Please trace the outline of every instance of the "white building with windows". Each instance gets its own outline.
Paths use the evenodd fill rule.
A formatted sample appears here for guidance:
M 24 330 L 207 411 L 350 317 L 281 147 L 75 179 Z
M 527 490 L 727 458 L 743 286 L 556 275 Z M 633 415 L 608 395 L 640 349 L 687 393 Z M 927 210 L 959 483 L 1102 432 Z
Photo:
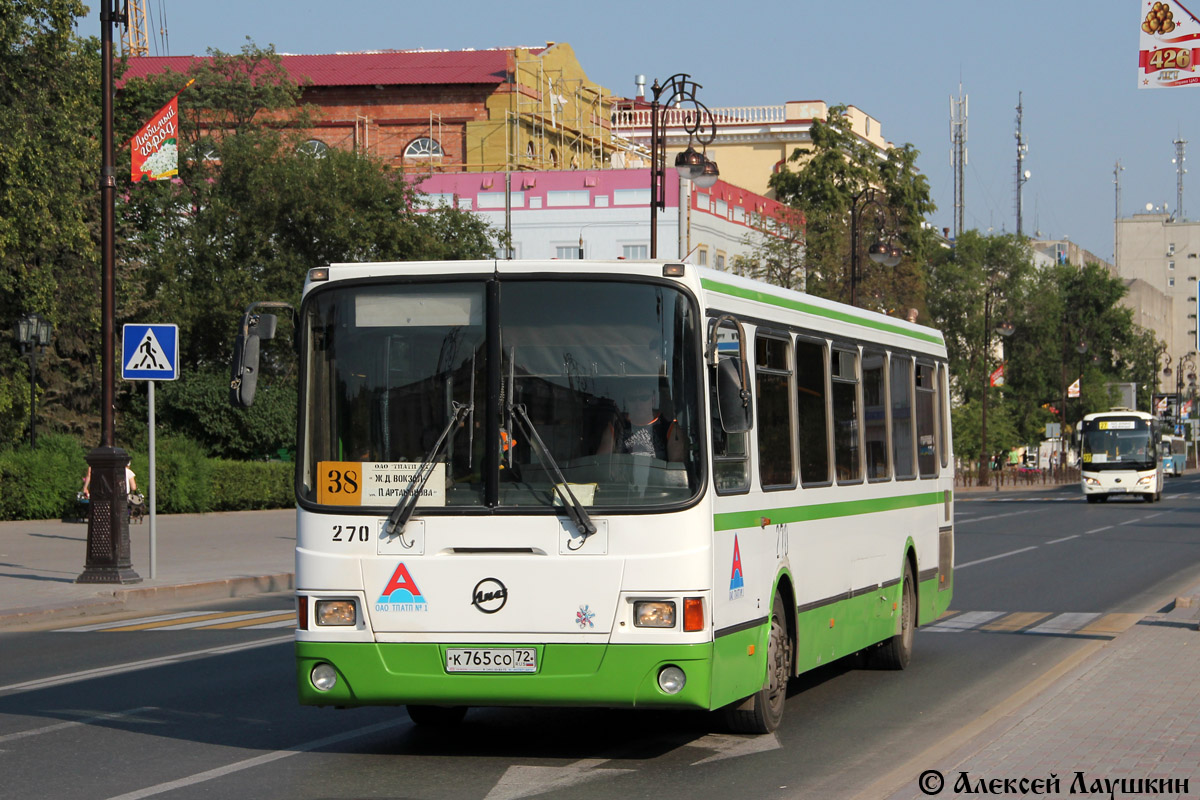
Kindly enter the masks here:
M 496 228 L 511 230 L 515 258 L 524 259 L 647 259 L 650 254 L 650 169 L 433 174 L 414 182 L 432 205 L 443 203 L 480 213 Z M 784 206 L 778 202 L 718 180 L 711 188 L 699 189 L 688 181 L 673 180 L 674 168 L 669 168 L 665 207 L 657 212 L 658 257 L 728 270 L 735 256 L 750 254 L 760 234 L 756 227 L 764 217 L 775 217 Z

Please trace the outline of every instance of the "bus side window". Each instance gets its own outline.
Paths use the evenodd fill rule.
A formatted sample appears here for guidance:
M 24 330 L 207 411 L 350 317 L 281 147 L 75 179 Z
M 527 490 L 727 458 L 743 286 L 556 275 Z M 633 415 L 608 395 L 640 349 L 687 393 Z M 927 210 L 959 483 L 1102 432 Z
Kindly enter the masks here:
M 936 452 L 935 403 L 934 368 L 932 364 L 918 363 L 916 367 L 916 413 L 919 475 L 923 478 L 937 477 L 938 472 L 938 461 Z
M 793 488 L 795 484 L 791 403 L 791 371 L 789 363 L 789 340 L 776 337 L 757 335 L 756 340 L 755 377 L 757 397 L 757 420 L 760 484 L 765 489 Z
M 913 445 L 912 372 L 912 361 L 910 357 L 893 355 L 891 359 L 890 387 L 893 459 L 895 475 L 898 479 L 910 479 L 915 477 Z
M 890 477 L 888 458 L 886 357 L 882 351 L 864 350 L 862 366 L 863 380 L 864 430 L 867 477 L 871 481 L 884 480 Z
M 937 393 L 937 406 L 939 413 L 938 439 L 940 447 L 941 466 L 945 468 L 949 466 L 950 460 L 950 421 L 948 405 L 948 371 L 946 362 L 939 362 L 938 368 Z
M 860 436 L 862 428 L 860 417 L 860 405 L 858 395 L 858 350 L 838 349 L 833 350 L 831 395 L 833 412 L 835 465 L 838 483 L 854 483 L 862 480 Z
M 718 494 L 738 493 L 748 491 L 750 474 L 749 467 L 748 433 L 728 433 L 723 429 L 718 408 L 716 382 L 714 378 L 709 398 L 713 455 L 714 484 Z M 731 324 L 722 323 L 718 336 L 718 350 L 720 358 L 738 360 L 738 329 Z
M 827 385 L 826 344 L 821 342 L 798 339 L 796 345 L 797 415 L 799 422 L 798 438 L 801 476 L 803 485 L 820 485 L 830 483 L 830 442 L 827 397 Z

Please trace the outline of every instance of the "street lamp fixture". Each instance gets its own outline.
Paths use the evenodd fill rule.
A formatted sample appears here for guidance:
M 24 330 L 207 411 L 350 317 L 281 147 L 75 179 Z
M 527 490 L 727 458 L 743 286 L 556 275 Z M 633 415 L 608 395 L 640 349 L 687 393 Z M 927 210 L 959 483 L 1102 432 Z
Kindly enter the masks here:
M 714 185 L 719 176 L 719 170 L 715 160 L 705 158 L 704 166 L 700 174 L 692 179 L 694 184 L 699 188 L 709 188 Z
M 36 311 L 18 319 L 14 326 L 16 340 L 20 344 L 22 354 L 27 355 L 30 363 L 30 448 L 36 447 L 36 365 L 41 352 L 50 344 L 53 328 L 51 322 Z
M 877 200 L 875 190 L 868 187 L 851 196 L 851 243 L 850 278 L 850 305 L 857 305 L 857 289 L 860 273 L 860 262 L 859 231 L 864 213 L 868 207 L 874 207 L 877 222 L 893 223 L 892 215 L 888 208 Z M 895 267 L 901 262 L 902 252 L 897 245 L 884 240 L 891 237 L 885 233 L 884 226 L 878 223 L 876 241 L 868 247 L 867 253 L 872 262 L 889 267 Z
M 711 187 L 719 176 L 719 171 L 715 162 L 706 157 L 706 146 L 715 139 L 715 120 L 709 109 L 696 99 L 696 91 L 702 87 L 690 79 L 689 74 L 679 73 L 669 77 L 663 85 L 656 79 L 651 87 L 653 94 L 651 106 L 651 137 L 650 258 L 657 258 L 657 215 L 659 210 L 665 210 L 666 181 L 665 152 L 666 146 L 663 115 L 664 108 L 675 108 L 679 110 L 683 129 L 688 135 L 688 148 L 678 155 L 674 163 L 680 178 L 693 181 L 701 188 Z M 693 140 L 701 145 L 701 151 L 696 151 L 693 146 Z

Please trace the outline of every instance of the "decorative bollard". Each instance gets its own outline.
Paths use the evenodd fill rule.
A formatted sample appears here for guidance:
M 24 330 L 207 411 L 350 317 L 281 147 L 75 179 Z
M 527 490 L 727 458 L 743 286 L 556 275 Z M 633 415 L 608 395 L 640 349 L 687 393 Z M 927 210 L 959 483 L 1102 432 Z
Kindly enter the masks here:
M 142 578 L 132 569 L 127 510 L 127 491 L 125 467 L 131 462 L 128 454 L 121 448 L 102 446 L 89 452 L 87 462 L 91 470 L 90 491 L 91 498 L 87 534 L 87 551 L 84 571 L 76 578 L 76 583 L 124 584 L 141 582 Z

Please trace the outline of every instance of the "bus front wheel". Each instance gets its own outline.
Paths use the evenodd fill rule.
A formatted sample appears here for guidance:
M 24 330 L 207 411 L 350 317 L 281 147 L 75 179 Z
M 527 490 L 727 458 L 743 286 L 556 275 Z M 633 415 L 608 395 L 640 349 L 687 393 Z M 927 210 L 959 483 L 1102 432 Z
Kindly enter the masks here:
M 727 727 L 734 733 L 755 734 L 765 734 L 775 731 L 782 719 L 787 693 L 788 683 L 792 673 L 792 647 L 788 632 L 786 611 L 781 597 L 777 595 L 773 603 L 767 652 L 767 677 L 765 685 L 757 692 L 744 700 L 733 703 L 723 709 L 723 715 Z

